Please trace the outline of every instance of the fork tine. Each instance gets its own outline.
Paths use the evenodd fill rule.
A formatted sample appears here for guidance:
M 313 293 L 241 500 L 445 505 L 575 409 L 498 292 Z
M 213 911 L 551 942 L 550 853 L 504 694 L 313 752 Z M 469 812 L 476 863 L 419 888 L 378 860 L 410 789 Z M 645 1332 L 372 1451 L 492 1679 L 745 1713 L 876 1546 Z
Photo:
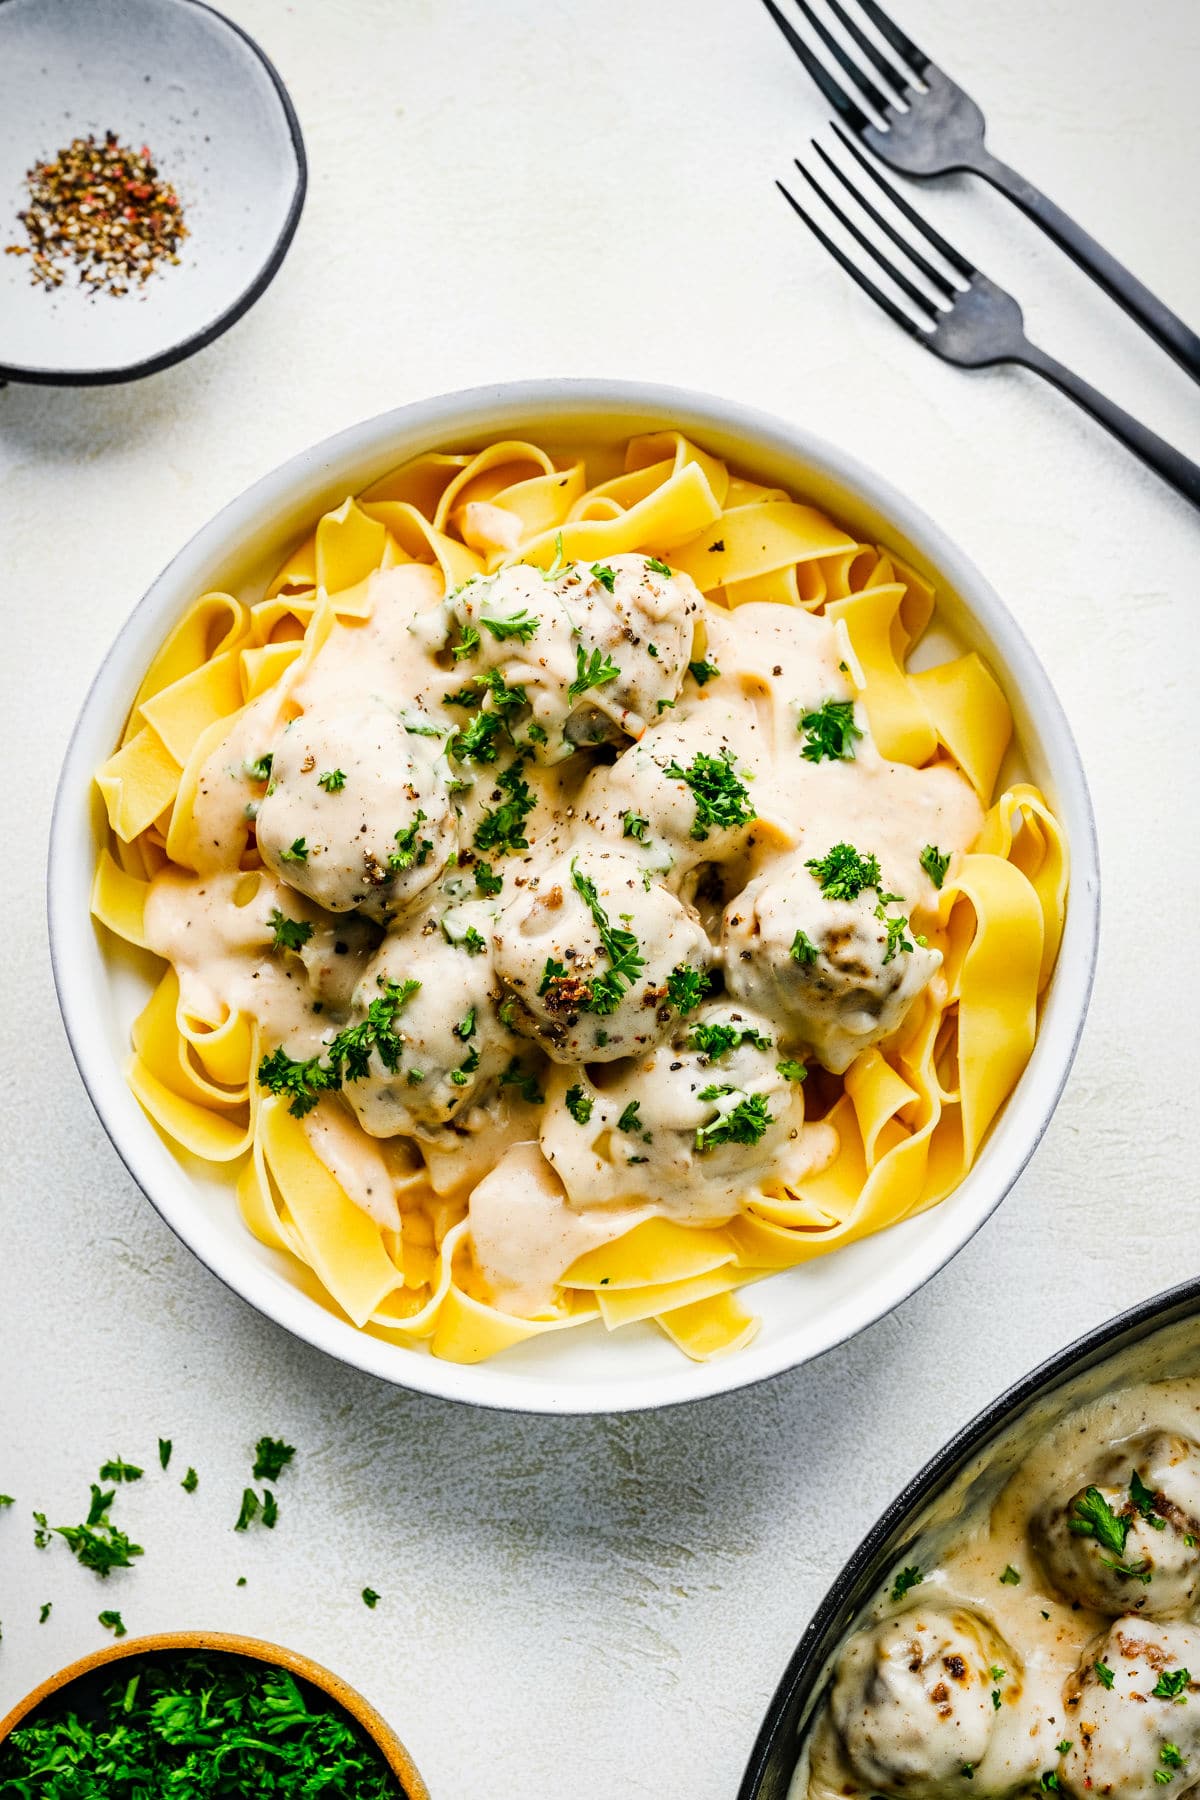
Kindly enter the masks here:
M 902 57 L 917 76 L 922 77 L 932 60 L 898 27 L 889 18 L 875 0 L 858 0 L 862 10 L 896 52 Z
M 855 187 L 842 169 L 837 165 L 818 141 L 813 138 L 812 146 L 833 175 L 837 178 L 868 215 L 924 275 L 929 282 L 949 301 L 954 299 L 956 291 L 952 283 L 908 242 L 872 203 Z
M 900 195 L 833 120 L 832 128 L 844 146 L 892 203 L 924 236 L 927 241 L 965 280 L 970 281 L 978 271 Z
M 870 60 L 878 73 L 892 86 L 899 96 L 911 90 L 912 82 L 909 73 L 896 67 L 851 17 L 838 0 L 827 0 L 830 9 L 848 34 Z
M 764 4 L 792 49 L 835 111 L 853 131 L 860 132 L 866 130 L 872 121 L 846 93 L 779 9 L 774 0 L 764 0 Z
M 808 227 L 813 234 L 857 285 L 872 298 L 892 320 L 912 336 L 922 340 L 926 335 L 925 331 L 889 297 L 876 286 L 823 230 L 783 184 L 777 180 L 776 185 L 794 211 Z
M 903 272 L 894 265 L 817 181 L 815 176 L 796 158 L 795 166 L 837 219 L 910 300 L 927 315 L 937 313 L 936 305 Z
M 797 4 L 810 25 L 847 75 L 857 84 L 858 89 L 872 107 L 881 114 L 885 113 L 890 103 L 889 98 L 872 82 L 819 17 L 807 0 L 797 0 Z

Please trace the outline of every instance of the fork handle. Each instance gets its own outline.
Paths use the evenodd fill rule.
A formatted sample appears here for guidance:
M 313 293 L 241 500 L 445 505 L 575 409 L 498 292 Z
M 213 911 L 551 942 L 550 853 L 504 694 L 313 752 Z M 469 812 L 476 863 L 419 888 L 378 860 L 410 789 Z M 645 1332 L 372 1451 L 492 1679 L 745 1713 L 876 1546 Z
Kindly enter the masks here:
M 969 166 L 999 189 L 1044 230 L 1087 273 L 1177 361 L 1192 378 L 1200 382 L 1200 337 L 1125 267 L 1039 189 L 984 148 Z
M 1200 466 L 1156 434 L 1073 371 L 1035 345 L 1026 342 L 1016 360 L 1045 378 L 1072 399 L 1193 505 L 1200 509 Z

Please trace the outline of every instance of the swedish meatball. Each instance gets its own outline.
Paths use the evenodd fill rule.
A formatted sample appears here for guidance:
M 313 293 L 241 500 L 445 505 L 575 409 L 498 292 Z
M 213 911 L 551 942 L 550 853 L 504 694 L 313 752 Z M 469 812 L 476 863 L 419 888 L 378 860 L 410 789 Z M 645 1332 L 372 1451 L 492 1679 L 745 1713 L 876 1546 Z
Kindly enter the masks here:
M 1068 1722 L 1059 1772 L 1060 1784 L 1082 1800 L 1111 1796 L 1116 1800 L 1162 1800 L 1164 1787 L 1175 1800 L 1195 1789 L 1200 1774 L 1200 1628 L 1128 1616 L 1117 1620 L 1103 1638 L 1089 1646 L 1077 1673 L 1068 1681 L 1065 1692 Z
M 437 877 L 457 844 L 457 819 L 430 740 L 409 733 L 398 715 L 380 702 L 356 705 L 346 700 L 326 711 L 303 713 L 280 734 L 273 745 L 269 787 L 257 813 L 257 840 L 263 861 L 281 880 L 331 912 L 359 911 L 381 921 L 407 908 Z

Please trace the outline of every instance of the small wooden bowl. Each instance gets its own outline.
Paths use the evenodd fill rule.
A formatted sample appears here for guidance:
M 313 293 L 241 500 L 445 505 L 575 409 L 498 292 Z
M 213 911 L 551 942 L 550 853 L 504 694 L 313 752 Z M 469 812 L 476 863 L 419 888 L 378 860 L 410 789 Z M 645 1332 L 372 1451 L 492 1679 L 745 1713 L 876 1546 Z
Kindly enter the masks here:
M 281 1667 L 324 1693 L 355 1721 L 395 1774 L 404 1800 L 430 1800 L 429 1792 L 405 1747 L 383 1718 L 359 1693 L 337 1675 L 299 1653 L 262 1640 L 218 1632 L 187 1632 L 141 1636 L 117 1642 L 74 1662 L 45 1680 L 0 1720 L 0 1743 L 48 1698 L 102 1667 L 132 1658 L 200 1651 L 231 1655 Z

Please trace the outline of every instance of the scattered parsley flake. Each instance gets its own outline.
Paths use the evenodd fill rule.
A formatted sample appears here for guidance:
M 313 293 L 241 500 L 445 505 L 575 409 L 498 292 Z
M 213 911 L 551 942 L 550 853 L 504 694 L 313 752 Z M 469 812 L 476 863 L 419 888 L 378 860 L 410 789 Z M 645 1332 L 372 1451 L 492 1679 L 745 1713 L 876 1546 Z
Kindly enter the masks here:
M 294 1458 L 295 1448 L 282 1440 L 264 1436 L 257 1441 L 252 1472 L 254 1480 L 277 1481 L 283 1470 Z
M 269 780 L 272 768 L 273 757 L 271 753 L 265 753 L 254 759 L 247 761 L 244 766 L 247 777 L 254 781 L 264 783 Z
M 416 840 L 420 825 L 427 821 L 423 810 L 418 810 L 410 826 L 394 833 L 397 849 L 389 854 L 387 861 L 390 869 L 394 871 L 405 871 L 414 866 L 422 867 L 434 848 L 430 839 Z
M 519 611 L 508 616 L 495 618 L 480 616 L 480 624 L 498 641 L 516 639 L 526 645 L 538 631 L 540 623 L 538 618 L 529 614 L 523 606 Z
M 361 1080 L 367 1075 L 374 1050 L 389 1073 L 397 1073 L 404 1040 L 395 1028 L 395 1020 L 421 985 L 419 981 L 407 980 L 401 983 L 384 982 L 381 995 L 369 1003 L 365 1020 L 338 1033 L 328 1045 L 324 1063 L 320 1058 L 294 1060 L 280 1047 L 261 1059 L 257 1072 L 258 1083 L 272 1093 L 290 1097 L 289 1111 L 294 1117 L 303 1117 L 316 1105 L 323 1093 L 337 1090 L 345 1080 Z
M 1164 1530 L 1166 1521 L 1158 1515 L 1156 1503 L 1157 1495 L 1143 1483 L 1136 1468 L 1131 1473 L 1129 1488 L 1131 1502 L 1135 1508 L 1153 1529 Z
M 862 738 L 863 733 L 855 722 L 855 709 L 853 700 L 842 701 L 829 699 L 818 710 L 808 712 L 799 719 L 797 730 L 806 738 L 801 752 L 804 759 L 814 763 L 823 760 L 855 760 L 854 740 Z
M 48 1621 L 52 1610 L 53 1602 L 47 1602 L 40 1605 L 38 1623 L 43 1624 Z
M 313 936 L 314 926 L 309 922 L 290 918 L 275 907 L 271 912 L 269 922 L 273 934 L 271 948 L 277 950 L 299 951 Z
M 941 890 L 951 858 L 949 853 L 942 854 L 933 844 L 927 844 L 919 854 L 919 863 L 937 889 Z
M 923 1582 L 923 1572 L 918 1565 L 909 1565 L 902 1568 L 895 1577 L 890 1596 L 892 1602 L 896 1603 L 915 1587 Z
M 476 863 L 475 872 L 475 885 L 480 894 L 485 897 L 494 897 L 503 889 L 503 877 L 495 873 L 488 862 L 481 860 Z
M 1061 1755 L 1067 1755 L 1073 1746 L 1072 1741 L 1063 1739 L 1056 1746 L 1057 1753 Z
M 118 1457 L 105 1462 L 99 1470 L 99 1478 L 100 1482 L 131 1483 L 140 1480 L 145 1472 L 142 1468 L 125 1463 L 122 1458 Z
M 127 1634 L 127 1629 L 124 1623 L 120 1612 L 113 1610 L 103 1610 L 98 1615 L 98 1623 L 103 1627 L 112 1631 L 116 1638 L 121 1638 Z
M 45 1549 L 51 1541 L 51 1532 L 48 1527 L 46 1513 L 35 1511 L 31 1514 L 35 1524 L 34 1539 L 34 1546 L 39 1549 Z
M 365 1587 L 362 1591 L 361 1596 L 363 1602 L 368 1608 L 373 1610 L 377 1605 L 381 1597 L 378 1592 L 369 1587 Z
M 318 785 L 329 794 L 342 791 L 345 787 L 346 777 L 342 769 L 338 768 L 324 772 L 318 776 Z M 441 735 L 439 731 L 434 735 Z
M 643 1129 L 640 1117 L 640 1102 L 633 1100 L 627 1104 L 621 1113 L 617 1121 L 617 1129 L 628 1134 L 639 1132 Z
M 704 1152 L 725 1143 L 752 1145 L 759 1141 L 773 1120 L 768 1108 L 767 1096 L 761 1094 L 754 1094 L 746 1097 L 729 1111 L 708 1125 L 697 1128 L 694 1141 L 697 1151 Z M 702 1090 L 701 1099 L 710 1090 Z
M 824 857 L 806 860 L 805 865 L 817 879 L 825 896 L 834 900 L 853 900 L 867 887 L 880 888 L 882 877 L 877 857 L 873 854 L 863 856 L 850 844 L 842 842 L 833 846 Z
M 15 1504 L 15 1500 L 13 1496 L 5 1494 L 0 1494 L 0 1508 L 7 1508 L 11 1507 Z
M 184 1477 L 180 1483 L 181 1488 L 189 1494 L 194 1492 L 198 1486 L 198 1474 L 194 1467 L 189 1466 Z
M 172 1440 L 158 1438 L 158 1453 L 161 1468 L 165 1471 L 169 1464 L 173 1447 Z
M 807 1077 L 808 1070 L 803 1062 L 793 1059 L 783 1059 L 776 1063 L 777 1071 L 790 1081 L 797 1082 L 803 1082 Z
M 573 702 L 579 699 L 588 691 L 606 685 L 619 678 L 621 670 L 614 661 L 599 649 L 593 649 L 589 659 L 582 644 L 576 646 L 577 672 L 568 689 L 568 699 Z
M 672 576 L 672 570 L 667 563 L 656 557 L 646 557 L 646 569 L 667 577 Z
M 758 1048 L 765 1050 L 771 1046 L 772 1040 L 753 1027 L 719 1022 L 708 1023 L 696 1022 L 689 1029 L 689 1046 L 699 1051 L 711 1060 L 717 1060 L 746 1041 Z
M 610 967 L 592 980 L 586 1010 L 603 1016 L 615 1010 L 625 992 L 644 970 L 645 965 L 635 933 L 622 926 L 613 926 L 599 898 L 595 884 L 590 877 L 580 871 L 576 860 L 572 858 L 571 871 L 572 883 L 590 912 Z
M 252 1489 L 248 1487 L 243 1490 L 241 1506 L 234 1529 L 238 1531 L 245 1531 L 259 1512 L 260 1504 L 258 1497 Z
M 1039 1786 L 1042 1792 L 1056 1792 L 1060 1790 L 1060 1783 L 1058 1775 L 1054 1769 L 1043 1772 L 1039 1780 Z
M 757 816 L 749 800 L 748 790 L 735 772 L 733 753 L 725 747 L 716 758 L 699 751 L 686 770 L 675 760 L 668 764 L 664 772 L 670 778 L 684 781 L 692 793 L 697 810 L 689 835 L 696 841 L 706 840 L 712 827 L 726 829 L 749 823 Z
M 1093 1667 L 1095 1674 L 1103 1687 L 1112 1690 L 1115 1678 L 1115 1671 L 1103 1660 L 1094 1662 Z
M 1019 1585 L 1022 1579 L 1020 1571 L 1008 1563 L 998 1579 L 1002 1585 Z
M 1191 1681 L 1191 1676 L 1187 1667 L 1174 1670 L 1161 1672 L 1156 1685 L 1150 1690 L 1153 1697 L 1182 1702 L 1186 1702 L 1186 1691 Z
M 667 995 L 669 1003 L 682 1015 L 694 1010 L 707 996 L 711 987 L 711 977 L 707 971 L 680 964 L 670 971 L 667 978 Z
M 517 760 L 497 777 L 497 786 L 507 797 L 493 810 L 486 811 L 475 829 L 473 842 L 476 849 L 506 854 L 530 847 L 523 833 L 524 822 L 537 803 L 523 776 L 521 764 Z
M 565 1105 L 570 1115 L 576 1123 L 582 1126 L 589 1122 L 594 1108 L 594 1098 L 579 1084 L 574 1084 L 566 1090 Z
M 1098 1488 L 1090 1486 L 1071 1500 L 1068 1519 L 1068 1529 L 1072 1534 L 1093 1537 L 1105 1548 L 1119 1556 L 1123 1554 L 1131 1521 L 1117 1515 Z
M 115 1496 L 113 1492 L 103 1493 L 99 1487 L 92 1483 L 92 1502 L 86 1522 L 78 1526 L 53 1528 L 54 1534 L 62 1537 L 82 1567 L 90 1569 L 101 1578 L 106 1578 L 112 1569 L 132 1566 L 132 1558 L 144 1554 L 142 1547 L 134 1543 L 108 1519 L 108 1510 Z M 44 1515 L 34 1514 L 39 1526 L 39 1535 L 45 1531 Z
M 994 1711 L 1000 1710 L 1002 1703 L 1002 1697 L 999 1689 L 993 1688 L 991 1691 L 991 1699 Z
M 820 950 L 812 941 L 803 930 L 797 930 L 789 952 L 792 959 L 803 965 L 810 965 L 816 962 L 820 955 Z
M 469 624 L 462 627 L 459 643 L 451 649 L 453 660 L 457 662 L 474 654 L 479 648 L 481 641 L 480 632 L 473 626 Z
M 649 828 L 649 822 L 648 818 L 628 809 L 623 816 L 623 836 L 642 843 L 646 842 L 647 833 Z
M 297 837 L 289 848 L 279 852 L 279 859 L 282 863 L 307 862 L 309 853 L 305 837 Z
M 909 927 L 909 922 L 906 915 L 889 916 L 881 899 L 874 911 L 874 917 L 886 927 L 886 950 L 882 960 L 884 966 L 890 963 L 898 953 L 912 953 L 915 945 L 905 935 Z
M 592 576 L 610 594 L 614 592 L 616 575 L 611 566 L 606 564 L 596 564 L 591 567 Z
M 708 681 L 718 676 L 720 671 L 718 666 L 706 660 L 688 662 L 688 671 L 700 687 L 706 686 Z
M 477 1021 L 477 1010 L 475 1006 L 471 1006 L 462 1020 L 453 1029 L 455 1035 L 465 1042 L 475 1033 Z

